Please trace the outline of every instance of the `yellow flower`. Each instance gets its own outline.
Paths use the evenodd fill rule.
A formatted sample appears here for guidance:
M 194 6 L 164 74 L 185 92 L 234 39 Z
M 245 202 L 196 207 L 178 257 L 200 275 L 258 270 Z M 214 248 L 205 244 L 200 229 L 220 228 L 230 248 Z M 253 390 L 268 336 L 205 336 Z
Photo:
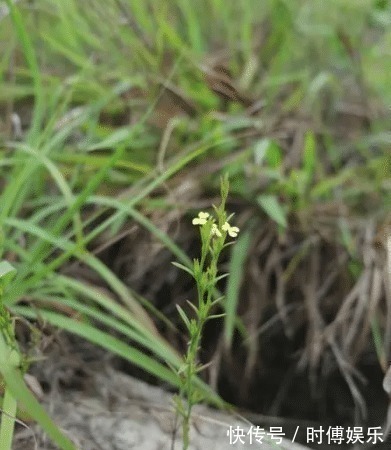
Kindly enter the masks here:
M 211 233 L 212 235 L 216 235 L 217 237 L 221 237 L 222 235 L 216 224 L 213 224 L 211 229 Z
M 239 232 L 240 231 L 238 227 L 234 226 L 232 228 L 228 222 L 225 222 L 223 226 L 222 225 L 222 229 L 228 233 L 230 237 L 237 237 L 237 236 Z
M 198 217 L 197 217 L 192 220 L 192 224 L 195 225 L 204 225 L 206 222 L 209 216 L 210 216 L 209 213 L 205 212 L 199 212 Z

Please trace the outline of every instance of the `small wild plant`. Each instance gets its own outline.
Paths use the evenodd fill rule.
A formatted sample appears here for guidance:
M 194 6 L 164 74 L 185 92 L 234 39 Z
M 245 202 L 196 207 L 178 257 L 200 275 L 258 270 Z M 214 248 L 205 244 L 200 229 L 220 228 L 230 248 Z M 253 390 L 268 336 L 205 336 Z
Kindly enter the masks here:
M 229 224 L 232 214 L 228 218 L 225 209 L 229 188 L 228 177 L 221 179 L 221 202 L 219 206 L 214 208 L 214 215 L 206 212 L 201 212 L 192 220 L 193 225 L 199 226 L 201 239 L 201 256 L 193 261 L 192 269 L 177 263 L 173 263 L 187 272 L 194 278 L 197 289 L 197 304 L 188 302 L 194 312 L 194 317 L 190 318 L 178 304 L 177 309 L 186 326 L 189 337 L 187 349 L 182 366 L 178 370 L 180 390 L 175 400 L 177 415 L 182 417 L 183 450 L 187 449 L 189 445 L 190 423 L 192 409 L 202 398 L 194 382 L 196 376 L 205 366 L 200 365 L 198 355 L 204 327 L 207 321 L 225 315 L 223 314 L 212 314 L 212 308 L 222 301 L 223 297 L 217 297 L 216 283 L 228 274 L 218 275 L 218 263 L 220 255 L 223 249 L 233 242 L 226 242 L 228 238 L 235 238 L 238 234 L 239 228 Z

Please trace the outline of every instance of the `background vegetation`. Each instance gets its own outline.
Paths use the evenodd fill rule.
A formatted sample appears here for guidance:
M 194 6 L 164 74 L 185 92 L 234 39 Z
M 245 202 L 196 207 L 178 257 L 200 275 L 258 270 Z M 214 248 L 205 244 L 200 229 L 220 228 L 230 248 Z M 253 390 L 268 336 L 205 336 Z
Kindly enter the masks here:
M 58 327 L 99 345 L 130 363 L 122 369 L 176 386 L 177 380 L 169 366 L 178 367 L 186 342 L 175 305 L 186 307 L 186 299 L 196 298 L 189 278 L 169 263 L 174 260 L 189 267 L 199 248 L 197 232 L 190 224 L 195 212 L 218 203 L 219 176 L 228 172 L 232 189 L 227 205 L 242 233 L 222 268 L 231 272 L 218 288 L 226 294 L 223 319 L 207 328 L 203 344 L 203 362 L 215 362 L 198 382 L 213 402 L 221 402 L 204 383 L 208 382 L 224 399 L 254 411 L 283 416 L 347 422 L 371 417 L 371 408 L 387 408 L 380 388 L 371 392 L 366 382 L 380 386 L 391 344 L 391 291 L 386 269 L 387 244 L 390 234 L 391 176 L 391 141 L 389 109 L 391 102 L 391 7 L 389 1 L 351 0 L 265 0 L 133 1 L 129 0 L 75 1 L 32 0 L 0 3 L 0 210 L 1 256 L 16 268 L 16 276 L 4 293 L 4 304 L 13 315 L 29 320 L 17 321 L 16 332 L 20 344 L 32 359 L 41 355 L 42 345 L 24 336 L 35 329 L 50 335 Z M 368 406 L 366 398 L 376 392 L 378 401 Z M 297 397 L 309 399 L 305 406 L 297 408 Z

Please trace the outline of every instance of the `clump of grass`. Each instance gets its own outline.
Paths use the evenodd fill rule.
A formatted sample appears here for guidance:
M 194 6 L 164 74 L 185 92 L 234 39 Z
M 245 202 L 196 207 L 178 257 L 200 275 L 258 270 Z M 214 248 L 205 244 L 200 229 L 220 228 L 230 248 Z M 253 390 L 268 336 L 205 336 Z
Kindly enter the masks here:
M 30 391 L 25 382 L 23 376 L 27 369 L 28 363 L 27 359 L 20 350 L 14 331 L 14 319 L 9 311 L 5 306 L 3 302 L 3 297 L 4 289 L 11 283 L 16 271 L 7 261 L 1 261 L 0 267 L 0 379 L 4 392 L 4 396 L 2 401 L 0 431 L 0 450 L 11 450 L 15 426 L 15 422 L 23 424 L 20 420 L 17 419 L 18 403 L 22 406 L 24 411 L 38 422 L 53 440 L 64 450 L 76 450 L 71 441 L 63 435 Z
M 197 375 L 205 366 L 199 364 L 198 355 L 204 328 L 207 321 L 225 314 L 212 314 L 213 308 L 222 301 L 223 297 L 215 298 L 216 288 L 216 283 L 229 274 L 218 275 L 218 263 L 220 255 L 223 249 L 233 242 L 226 242 L 228 236 L 234 238 L 238 235 L 239 228 L 228 224 L 231 216 L 227 217 L 225 206 L 229 188 L 228 177 L 221 179 L 221 202 L 219 206 L 214 208 L 216 212 L 214 216 L 206 212 L 200 212 L 197 217 L 193 219 L 192 224 L 200 227 L 201 245 L 201 257 L 194 259 L 192 269 L 177 263 L 173 263 L 188 273 L 194 278 L 197 289 L 197 304 L 189 303 L 194 312 L 195 318 L 190 318 L 181 307 L 177 305 L 178 311 L 186 326 L 189 337 L 187 349 L 183 363 L 177 372 L 179 379 L 180 391 L 176 399 L 176 411 L 182 418 L 183 444 L 183 450 L 187 449 L 189 445 L 190 423 L 193 406 L 199 402 L 201 398 L 200 392 L 196 387 L 194 381 Z

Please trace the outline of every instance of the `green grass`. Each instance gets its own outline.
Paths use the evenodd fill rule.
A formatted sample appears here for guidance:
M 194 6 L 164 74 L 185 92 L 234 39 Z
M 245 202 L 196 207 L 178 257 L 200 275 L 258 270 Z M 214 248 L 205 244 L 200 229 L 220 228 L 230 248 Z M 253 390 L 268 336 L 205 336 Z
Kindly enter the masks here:
M 174 374 L 166 366 L 180 367 L 180 355 L 160 334 L 156 325 L 165 321 L 175 327 L 172 317 L 164 317 L 151 302 L 133 291 L 92 252 L 97 238 L 114 239 L 126 223 L 133 222 L 148 231 L 177 260 L 189 268 L 191 259 L 172 234 L 159 228 L 152 220 L 153 213 L 164 214 L 179 208 L 181 220 L 188 220 L 186 203 L 176 206 L 167 194 L 191 178 L 193 169 L 204 174 L 196 183 L 206 193 L 216 193 L 220 173 L 230 173 L 232 198 L 240 213 L 248 210 L 252 215 L 232 254 L 230 276 L 228 280 L 224 340 L 230 345 L 236 329 L 246 336 L 246 327 L 238 315 L 245 262 L 252 253 L 253 236 L 269 221 L 281 238 L 297 228 L 304 233 L 314 233 L 313 214 L 317 207 L 345 206 L 348 220 L 383 220 L 391 206 L 391 141 L 386 110 L 391 102 L 391 60 L 389 56 L 391 10 L 388 3 L 349 0 L 326 2 L 305 0 L 294 2 L 278 0 L 227 2 L 216 0 L 166 2 L 111 0 L 105 2 L 36 0 L 32 2 L 8 2 L 9 13 L 0 19 L 0 50 L 4 57 L 0 63 L 0 221 L 2 258 L 12 260 L 17 270 L 16 278 L 5 293 L 4 302 L 12 312 L 33 320 L 38 316 L 52 324 L 90 340 L 173 385 L 177 384 Z M 223 63 L 230 69 L 235 86 L 255 101 L 263 101 L 259 115 L 250 115 L 240 103 L 224 103 L 205 81 L 205 66 L 211 67 L 215 63 Z M 108 290 L 103 291 L 63 274 L 63 270 L 75 261 L 96 275 Z M 332 241 L 349 251 L 352 264 L 360 268 L 360 257 L 345 225 L 338 224 Z M 21 142 L 12 133 L 11 112 L 18 113 L 25 127 Z M 285 268 L 287 281 L 297 268 L 295 263 Z M 69 317 L 61 313 L 61 304 L 75 312 Z M 222 404 L 203 383 L 211 401 Z M 338 131 L 338 122 L 352 133 Z

